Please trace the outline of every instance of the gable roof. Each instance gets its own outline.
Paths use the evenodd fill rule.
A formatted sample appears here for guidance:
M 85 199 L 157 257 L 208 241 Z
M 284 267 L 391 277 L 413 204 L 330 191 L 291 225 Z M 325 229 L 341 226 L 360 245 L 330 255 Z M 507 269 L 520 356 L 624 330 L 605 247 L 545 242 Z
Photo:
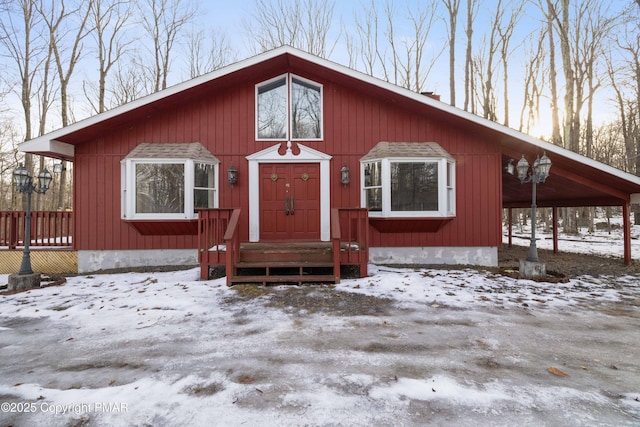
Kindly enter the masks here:
M 250 78 L 255 66 L 278 68 L 319 69 L 327 78 L 339 79 L 354 89 L 380 93 L 429 112 L 436 119 L 454 123 L 464 122 L 470 129 L 499 144 L 503 154 L 503 167 L 510 158 L 519 159 L 523 153 L 531 160 L 545 151 L 553 163 L 550 179 L 538 189 L 538 206 L 618 205 L 630 200 L 632 194 L 640 193 L 640 178 L 610 166 L 525 134 L 426 96 L 392 84 L 330 61 L 287 46 L 283 46 L 236 63 L 139 99 L 25 142 L 18 146 L 21 151 L 70 160 L 74 157 L 75 145 L 86 141 L 100 132 L 106 132 L 111 128 L 152 113 L 163 104 L 181 102 L 198 93 L 217 90 Z M 531 198 L 530 190 L 508 174 L 503 179 L 503 206 L 529 206 Z

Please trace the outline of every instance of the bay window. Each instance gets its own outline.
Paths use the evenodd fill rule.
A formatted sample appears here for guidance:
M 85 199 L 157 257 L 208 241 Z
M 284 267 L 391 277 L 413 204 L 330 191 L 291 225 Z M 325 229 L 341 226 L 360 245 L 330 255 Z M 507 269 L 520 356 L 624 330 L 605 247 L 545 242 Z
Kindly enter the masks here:
M 122 174 L 122 218 L 130 220 L 183 219 L 193 219 L 197 217 L 197 208 L 218 208 L 218 190 L 217 186 L 218 160 L 197 142 L 196 147 L 192 144 L 142 144 L 137 147 L 121 162 Z
M 412 217 L 455 217 L 455 160 L 436 143 L 380 143 L 365 156 L 361 160 L 362 192 L 362 206 L 368 208 L 370 218 Z

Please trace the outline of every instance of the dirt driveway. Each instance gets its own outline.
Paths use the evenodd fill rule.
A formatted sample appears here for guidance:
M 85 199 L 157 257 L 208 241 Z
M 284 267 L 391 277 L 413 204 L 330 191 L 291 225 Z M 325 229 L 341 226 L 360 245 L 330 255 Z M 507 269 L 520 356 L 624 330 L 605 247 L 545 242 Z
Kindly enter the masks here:
M 34 404 L 35 412 L 0 411 L 0 426 L 203 426 L 218 425 L 305 426 L 423 426 L 427 425 L 492 426 L 640 426 L 640 291 L 637 285 L 639 276 L 599 277 L 586 276 L 552 286 L 501 276 L 497 273 L 462 270 L 399 270 L 381 268 L 364 280 L 344 280 L 339 286 L 244 287 L 226 288 L 223 281 L 197 282 L 198 271 L 111 275 L 72 278 L 63 286 L 0 298 L 0 402 L 11 405 Z M 96 402 L 125 405 L 126 411 L 96 411 Z M 69 407 L 77 410 L 55 412 L 45 409 Z

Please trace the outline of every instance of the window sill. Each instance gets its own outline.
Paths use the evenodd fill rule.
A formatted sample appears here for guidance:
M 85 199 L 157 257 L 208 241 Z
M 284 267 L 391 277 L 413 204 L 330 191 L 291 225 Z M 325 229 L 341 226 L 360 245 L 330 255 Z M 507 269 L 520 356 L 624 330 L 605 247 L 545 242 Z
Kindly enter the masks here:
M 375 218 L 369 217 L 369 223 L 377 230 L 382 233 L 415 232 L 431 232 L 431 233 L 439 231 L 441 228 L 454 219 L 454 217 L 414 218 L 409 217 L 401 218 Z
M 138 231 L 142 235 L 197 235 L 198 229 L 197 219 L 187 220 L 122 220 Z

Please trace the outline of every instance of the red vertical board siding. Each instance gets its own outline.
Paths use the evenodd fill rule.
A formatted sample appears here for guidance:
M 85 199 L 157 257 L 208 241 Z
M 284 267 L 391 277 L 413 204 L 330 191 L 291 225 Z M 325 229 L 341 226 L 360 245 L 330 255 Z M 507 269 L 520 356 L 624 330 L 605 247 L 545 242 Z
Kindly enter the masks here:
M 221 161 L 218 186 L 220 207 L 242 208 L 241 239 L 248 240 L 248 164 L 246 156 L 276 143 L 255 141 L 255 84 L 267 77 L 213 93 L 203 91 L 199 98 L 157 110 L 150 115 L 75 146 L 76 249 L 147 249 L 196 248 L 196 236 L 143 236 L 120 218 L 121 185 L 120 161 L 140 143 L 200 142 Z M 332 207 L 355 207 L 360 205 L 360 158 L 380 141 L 437 142 L 456 159 L 456 218 L 435 233 L 380 233 L 371 227 L 371 246 L 498 246 L 500 241 L 500 151 L 495 143 L 485 140 L 471 129 L 466 130 L 460 122 L 451 124 L 431 117 L 427 109 L 421 113 L 403 107 L 401 103 L 371 96 L 340 84 L 308 76 L 324 85 L 324 142 L 311 141 L 304 144 L 332 156 L 330 170 Z M 226 171 L 232 163 L 238 170 L 239 183 L 232 188 L 226 181 Z M 350 168 L 350 184 L 345 186 L 340 183 L 340 170 L 344 163 Z

